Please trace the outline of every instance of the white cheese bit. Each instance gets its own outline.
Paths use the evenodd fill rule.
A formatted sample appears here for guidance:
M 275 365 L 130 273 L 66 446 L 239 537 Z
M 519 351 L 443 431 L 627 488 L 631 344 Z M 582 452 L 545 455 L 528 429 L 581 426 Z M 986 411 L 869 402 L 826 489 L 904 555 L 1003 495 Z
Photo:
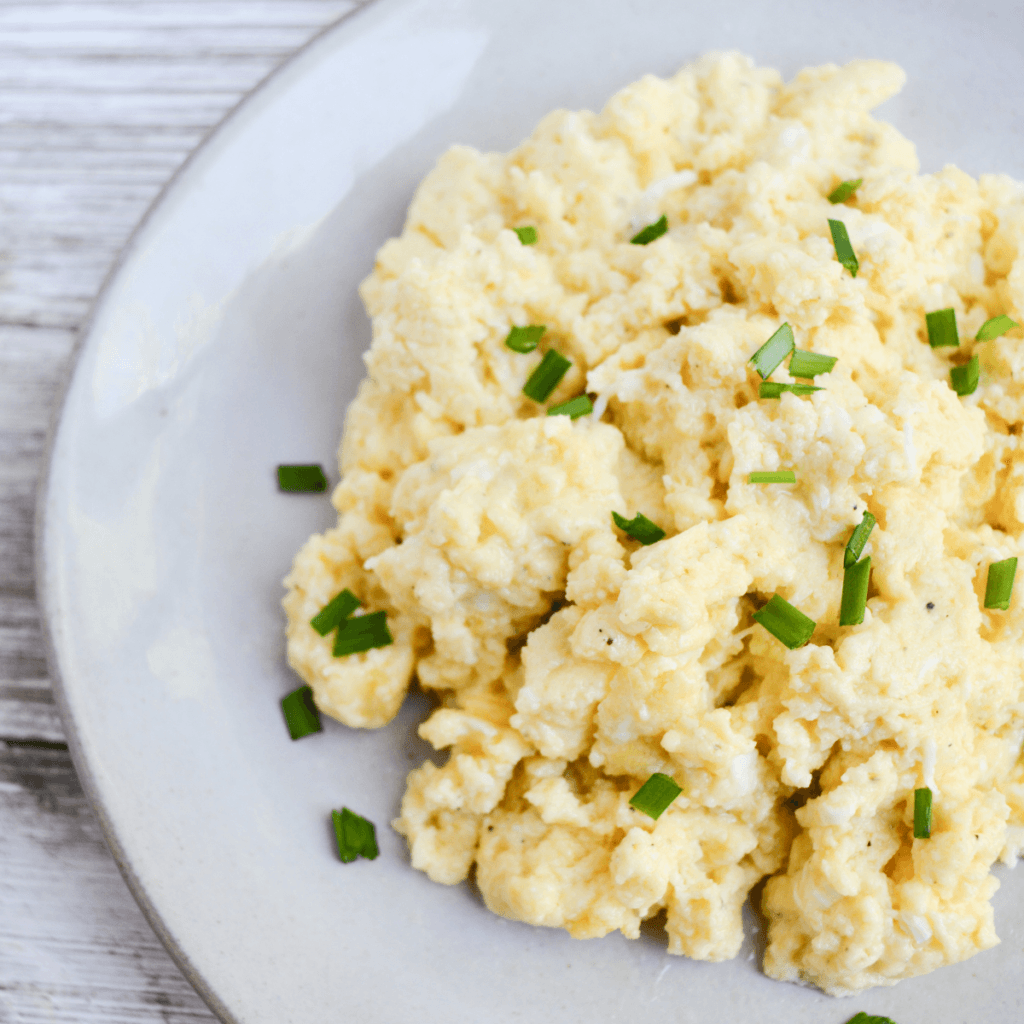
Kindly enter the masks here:
M 757 776 L 756 767 L 758 755 L 756 749 L 736 756 L 731 760 L 730 771 L 731 777 L 741 794 L 745 795 L 753 791 L 757 785 Z
M 653 183 L 639 197 L 636 204 L 635 211 L 630 220 L 631 227 L 634 234 L 658 219 L 657 204 L 663 197 L 669 193 L 696 183 L 698 176 L 693 170 L 683 169 Z
M 922 759 L 922 775 L 925 787 L 929 788 L 934 795 L 937 790 L 934 777 L 934 773 L 936 762 L 937 751 L 935 739 L 933 737 L 929 737 L 924 740 Z
M 925 916 L 911 913 L 906 911 L 901 911 L 898 916 L 907 931 L 918 945 L 922 945 L 930 941 L 933 933 L 930 923 Z
M 819 815 L 823 823 L 827 825 L 844 825 L 848 823 L 853 813 L 853 806 L 827 801 L 819 804 Z

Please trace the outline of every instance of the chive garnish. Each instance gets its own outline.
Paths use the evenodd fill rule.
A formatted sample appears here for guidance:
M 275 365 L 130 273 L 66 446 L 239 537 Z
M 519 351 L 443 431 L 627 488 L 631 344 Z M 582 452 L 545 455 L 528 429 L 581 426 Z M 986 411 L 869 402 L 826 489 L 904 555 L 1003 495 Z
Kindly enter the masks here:
M 829 219 L 828 222 L 830 229 L 837 259 L 850 273 L 852 277 L 856 278 L 859 267 L 859 263 L 849 239 L 845 223 L 841 221 Z
M 393 640 L 386 623 L 386 614 L 383 610 L 362 616 L 349 618 L 338 628 L 333 649 L 333 656 L 339 657 L 390 645 Z
M 666 532 L 642 514 L 638 512 L 631 521 L 615 512 L 612 512 L 612 517 L 616 526 L 645 546 L 655 543 L 666 536 Z
M 513 229 L 520 241 L 524 245 L 534 245 L 537 241 L 538 237 L 536 228 L 532 226 L 526 226 Z
M 790 649 L 796 649 L 806 644 L 813 633 L 816 623 L 782 598 L 776 593 L 763 607 L 753 614 L 753 619 L 759 623 L 770 633 Z
M 656 821 L 679 794 L 683 791 L 670 776 L 662 773 L 653 773 L 630 800 L 629 804 Z
M 861 522 L 854 529 L 848 541 L 844 554 L 844 568 L 849 568 L 859 560 L 870 534 L 877 522 L 876 518 L 869 512 L 865 510 Z
M 327 487 L 327 480 L 322 467 L 318 464 L 294 464 L 292 465 L 278 465 L 277 469 L 278 487 L 281 492 L 324 492 Z
M 1010 330 L 1020 325 L 1006 314 L 1002 314 L 986 321 L 979 330 L 975 340 L 981 342 L 993 340 Z
M 345 620 L 361 603 L 349 589 L 345 588 L 323 607 L 319 613 L 310 620 L 310 624 L 321 636 L 325 636 L 333 629 Z
M 843 203 L 852 196 L 855 191 L 863 183 L 863 177 L 858 179 L 848 180 L 842 182 L 829 194 L 828 199 L 830 203 L 835 204 Z
M 547 415 L 567 415 L 574 420 L 584 415 L 588 415 L 593 412 L 593 406 L 587 394 L 582 394 L 552 407 L 548 410 Z
M 896 1024 L 891 1018 L 881 1016 L 869 1015 L 865 1012 L 861 1011 L 848 1021 L 847 1024 Z
M 749 361 L 753 364 L 763 381 L 779 366 L 794 348 L 794 334 L 787 321 L 781 325 L 772 335 L 754 354 Z
M 659 220 L 647 226 L 630 239 L 631 244 L 640 245 L 646 245 L 660 237 L 668 231 L 667 216 L 663 215 Z
M 974 393 L 979 383 L 980 371 L 979 357 L 975 354 L 966 365 L 958 366 L 953 366 L 950 371 L 951 386 L 958 396 L 963 397 Z
M 506 347 L 520 353 L 528 353 L 534 351 L 546 330 L 546 325 L 530 325 L 528 326 L 513 326 L 505 340 Z
M 798 395 L 806 395 L 824 389 L 818 386 L 796 383 L 781 383 L 769 381 L 762 381 L 759 386 L 758 398 L 779 399 L 783 393 L 788 392 Z
M 914 798 L 914 838 L 930 838 L 932 815 L 932 793 L 929 787 L 915 789 Z
M 307 684 L 281 698 L 281 706 L 291 739 L 296 740 L 323 730 L 318 710 L 314 702 L 312 690 Z
M 871 558 L 868 556 L 845 569 L 842 591 L 839 626 L 849 626 L 862 624 L 864 617 L 870 576 Z
M 798 350 L 794 350 L 789 366 L 789 372 L 793 377 L 808 378 L 813 378 L 817 375 L 830 372 L 837 361 L 838 357 Z
M 541 362 L 533 371 L 523 388 L 523 393 L 535 401 L 544 402 L 550 396 L 572 364 L 571 361 L 553 349 L 549 349 L 545 354 Z
M 780 483 L 796 483 L 796 478 L 795 471 L 791 470 L 782 470 L 778 471 L 756 471 L 750 472 L 748 483 L 753 484 Z
M 1008 610 L 1017 566 L 1017 557 L 1013 557 L 990 564 L 987 577 L 986 590 L 984 600 L 984 608 L 989 609 Z
M 926 313 L 926 321 L 929 344 L 932 348 L 941 347 L 958 347 L 959 341 L 954 308 L 947 308 Z
M 375 827 L 369 820 L 343 807 L 341 811 L 332 810 L 332 818 L 339 858 L 343 863 L 351 863 L 361 856 L 372 861 L 378 856 L 379 852 L 375 837 Z

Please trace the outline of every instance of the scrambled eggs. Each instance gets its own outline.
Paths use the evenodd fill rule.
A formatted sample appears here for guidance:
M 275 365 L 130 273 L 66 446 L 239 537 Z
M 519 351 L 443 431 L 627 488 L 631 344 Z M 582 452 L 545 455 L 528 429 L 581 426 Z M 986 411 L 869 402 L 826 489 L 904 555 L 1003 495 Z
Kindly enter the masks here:
M 768 876 L 761 906 L 770 923 L 765 972 L 841 995 L 923 973 L 994 945 L 992 862 L 1013 863 L 1024 845 L 1023 600 L 1018 586 L 1007 612 L 983 607 L 989 564 L 1021 554 L 1024 525 L 1024 349 L 1019 328 L 982 344 L 972 340 L 987 319 L 1024 316 L 1024 187 L 1003 175 L 974 179 L 952 167 L 920 177 L 913 145 L 867 112 L 902 86 L 900 69 L 874 60 L 805 70 L 790 83 L 736 53 L 706 57 L 667 80 L 648 76 L 614 96 L 601 113 L 554 111 L 509 155 L 453 147 L 419 187 L 401 237 L 387 242 L 362 290 L 375 335 L 341 447 L 337 527 L 306 542 L 287 580 L 288 657 L 325 712 L 354 727 L 378 727 L 393 718 L 413 677 L 440 702 L 420 733 L 449 759 L 413 770 L 395 827 L 408 838 L 413 866 L 448 885 L 474 875 L 487 907 L 504 916 L 593 938 L 617 929 L 635 938 L 642 920 L 663 912 L 670 951 L 707 961 L 734 957 L 741 944 L 741 907 L 753 885 Z M 762 399 L 751 356 L 786 321 L 799 349 L 838 357 L 815 391 Z M 394 644 L 338 659 L 308 620 L 346 586 L 371 610 L 385 609 Z M 846 541 L 868 510 L 878 521 L 868 543 L 872 580 L 861 625 L 838 626 Z M 817 624 L 809 644 L 790 650 L 751 616 L 776 593 Z M 670 775 L 683 791 L 656 821 L 629 802 L 653 772 Z M 573 364 L 545 403 L 526 397 L 522 387 L 549 349 Z M 961 345 L 931 348 L 925 314 L 952 307 Z M 644 547 L 614 524 L 612 514 L 647 517 L 667 535 Z M 950 368 L 979 355 L 981 385 L 962 398 L 950 386 Z M 914 838 L 914 791 L 927 786 L 934 796 L 931 838 Z M 860 266 L 856 277 L 837 260 L 828 219 L 843 221 Z M 535 352 L 505 346 L 511 327 L 545 325 Z M 575 420 L 546 410 L 586 391 L 595 409 Z M 793 469 L 796 484 L 750 484 L 750 472 Z M 645 245 L 630 240 L 664 214 L 668 232 Z M 839 181 L 864 179 L 844 204 L 827 200 Z M 784 363 L 770 379 L 793 383 Z

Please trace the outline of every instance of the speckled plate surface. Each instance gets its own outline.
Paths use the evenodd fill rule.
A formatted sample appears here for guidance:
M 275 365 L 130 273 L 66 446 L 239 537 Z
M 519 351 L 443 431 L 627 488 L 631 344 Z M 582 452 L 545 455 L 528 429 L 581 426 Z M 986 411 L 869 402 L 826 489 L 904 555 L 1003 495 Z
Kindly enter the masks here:
M 444 148 L 455 142 L 505 150 L 520 140 L 549 108 L 599 107 L 613 91 L 647 71 L 666 74 L 708 49 L 738 48 L 790 75 L 804 65 L 868 56 L 900 60 L 910 74 L 906 91 L 882 111 L 917 143 L 925 171 L 951 161 L 973 173 L 1002 170 L 1024 179 L 1020 54 L 1024 52 L 1024 19 L 1013 2 L 903 4 L 660 0 L 379 0 L 322 35 L 243 105 L 179 174 L 138 231 L 96 306 L 68 391 L 41 500 L 40 569 L 52 664 L 75 760 L 132 889 L 176 958 L 222 1019 L 240 1024 L 517 1021 L 841 1024 L 859 1009 L 890 1015 L 901 1024 L 1018 1024 L 1024 1016 L 1024 876 L 1000 869 L 995 919 L 1004 944 L 956 967 L 845 1003 L 761 976 L 754 918 L 742 953 L 728 964 L 703 964 L 668 955 L 658 934 L 587 941 L 495 918 L 468 886 L 441 887 L 409 868 L 404 842 L 385 824 L 396 814 L 405 774 L 425 753 L 414 732 L 424 706 L 413 697 L 391 727 L 360 733 L 328 721 L 324 733 L 293 745 L 285 733 L 277 700 L 297 684 L 284 663 L 279 582 L 304 537 L 334 521 L 327 498 L 281 495 L 274 488 L 277 462 L 318 461 L 331 468 L 345 408 L 360 379 L 370 329 L 355 292 L 382 241 L 399 230 L 412 190 Z M 342 866 L 332 851 L 328 811 L 345 804 L 378 822 L 381 858 Z

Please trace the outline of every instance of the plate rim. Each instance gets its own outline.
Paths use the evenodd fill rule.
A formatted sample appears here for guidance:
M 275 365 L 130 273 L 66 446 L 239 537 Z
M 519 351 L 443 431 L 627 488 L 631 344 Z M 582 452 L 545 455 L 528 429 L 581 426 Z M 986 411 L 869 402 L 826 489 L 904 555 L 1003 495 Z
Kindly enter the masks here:
M 103 840 L 139 909 L 178 969 L 222 1024 L 244 1024 L 221 1000 L 203 974 L 167 928 L 146 887 L 131 864 L 103 800 L 91 764 L 81 744 L 75 719 L 70 707 L 54 637 L 60 627 L 52 604 L 47 537 L 50 517 L 54 514 L 50 504 L 56 444 L 68 405 L 70 392 L 102 306 L 139 246 L 139 242 L 150 223 L 190 169 L 212 143 L 293 66 L 328 37 L 369 9 L 387 5 L 388 0 L 355 0 L 359 5 L 328 22 L 247 91 L 203 136 L 157 192 L 112 261 L 78 329 L 57 385 L 57 394 L 49 420 L 41 461 L 33 518 L 33 568 L 42 642 L 50 683 L 76 776 L 100 827 Z

